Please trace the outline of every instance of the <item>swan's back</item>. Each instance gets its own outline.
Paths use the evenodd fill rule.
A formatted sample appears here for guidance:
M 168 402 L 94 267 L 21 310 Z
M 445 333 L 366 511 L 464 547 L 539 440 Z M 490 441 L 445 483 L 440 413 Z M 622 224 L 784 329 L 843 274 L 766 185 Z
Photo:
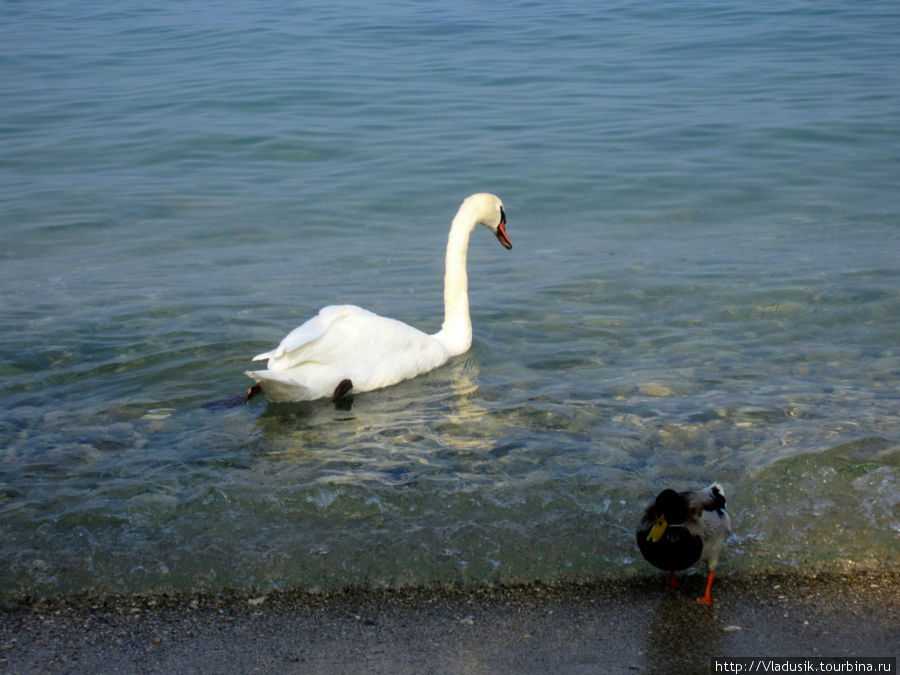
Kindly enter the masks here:
M 258 355 L 255 360 L 268 359 L 267 370 L 246 373 L 264 386 L 268 395 L 276 400 L 302 400 L 331 396 L 338 384 L 345 379 L 351 379 L 353 391 L 362 392 L 392 385 L 437 367 L 448 360 L 449 354 L 445 347 L 433 337 L 403 322 L 378 315 L 353 305 L 341 305 L 324 307 L 320 313 L 290 333 L 275 350 Z

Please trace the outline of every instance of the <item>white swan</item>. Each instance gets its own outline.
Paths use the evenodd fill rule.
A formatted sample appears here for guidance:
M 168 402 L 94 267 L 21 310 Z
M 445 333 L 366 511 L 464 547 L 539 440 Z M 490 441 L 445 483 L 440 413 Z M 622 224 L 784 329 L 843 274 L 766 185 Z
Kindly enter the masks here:
M 492 230 L 502 245 L 509 250 L 512 246 L 505 229 L 506 219 L 501 200 L 495 195 L 480 192 L 464 200 L 452 222 L 446 250 L 444 288 L 445 318 L 440 332 L 430 335 L 397 320 L 383 317 L 353 305 L 326 306 L 316 315 L 288 334 L 275 349 L 255 356 L 253 360 L 268 360 L 267 370 L 245 371 L 246 375 L 254 379 L 271 400 L 289 402 L 331 397 L 336 400 L 350 391 L 363 392 L 386 387 L 429 371 L 443 364 L 451 357 L 466 352 L 472 344 L 472 328 L 469 311 L 466 260 L 470 234 L 479 222 Z

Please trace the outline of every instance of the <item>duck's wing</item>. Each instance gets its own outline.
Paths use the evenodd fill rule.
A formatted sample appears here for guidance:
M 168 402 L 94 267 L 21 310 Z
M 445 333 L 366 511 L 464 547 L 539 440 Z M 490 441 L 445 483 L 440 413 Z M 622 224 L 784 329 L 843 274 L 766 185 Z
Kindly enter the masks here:
M 724 490 L 720 484 L 714 483 L 708 487 L 701 490 L 682 493 L 689 503 L 689 513 L 685 527 L 708 543 L 716 541 L 723 542 L 731 532 L 731 521 L 727 511 Z M 717 548 L 722 548 L 720 543 Z
M 691 529 L 699 534 L 704 544 L 701 559 L 706 562 L 710 578 L 715 572 L 720 554 L 727 539 L 732 532 L 730 517 L 725 507 L 725 498 L 724 491 L 718 483 L 714 483 L 707 488 L 696 492 L 696 503 L 703 508 L 699 512 L 698 522 L 691 525 Z M 709 599 L 709 584 L 706 594 L 701 601 L 705 605 Z
M 724 490 L 721 485 L 716 482 L 702 490 L 681 493 L 687 499 L 690 513 L 699 515 L 703 511 L 717 511 L 721 512 L 725 511 L 726 505 Z

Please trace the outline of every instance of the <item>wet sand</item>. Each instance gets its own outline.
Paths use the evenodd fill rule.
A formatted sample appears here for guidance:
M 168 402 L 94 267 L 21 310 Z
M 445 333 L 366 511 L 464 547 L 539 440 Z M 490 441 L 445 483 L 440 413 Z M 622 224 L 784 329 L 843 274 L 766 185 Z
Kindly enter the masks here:
M 386 673 L 587 672 L 622 673 L 649 672 L 709 673 L 711 656 L 897 656 L 900 649 L 900 573 L 841 576 L 751 576 L 716 579 L 713 609 L 695 605 L 705 579 L 697 573 L 686 578 L 680 590 L 668 590 L 665 575 L 594 584 L 458 590 L 356 591 L 324 595 L 277 593 L 257 597 L 235 594 L 208 596 L 121 596 L 99 599 L 82 595 L 49 600 L 8 602 L 0 607 L 0 669 L 9 672 L 382 672 Z

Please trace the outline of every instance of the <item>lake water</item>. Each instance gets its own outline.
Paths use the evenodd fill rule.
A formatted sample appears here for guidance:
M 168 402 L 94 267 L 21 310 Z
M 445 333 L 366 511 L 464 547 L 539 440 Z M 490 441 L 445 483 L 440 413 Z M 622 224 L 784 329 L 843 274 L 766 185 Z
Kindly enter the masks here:
M 895 2 L 615 2 L 287 3 L 2 3 L 0 50 L 0 284 L 0 596 L 93 592 L 257 590 L 578 581 L 660 573 L 641 560 L 632 535 L 644 506 L 662 488 L 724 483 L 735 528 L 719 573 L 900 569 L 900 8 Z M 474 347 L 439 370 L 388 389 L 355 396 L 350 411 L 322 403 L 207 405 L 245 390 L 250 359 L 328 303 L 354 303 L 434 332 L 442 321 L 443 254 L 449 223 L 463 197 L 478 191 L 496 192 L 506 203 L 511 252 L 481 228 L 473 234 L 469 258 Z

